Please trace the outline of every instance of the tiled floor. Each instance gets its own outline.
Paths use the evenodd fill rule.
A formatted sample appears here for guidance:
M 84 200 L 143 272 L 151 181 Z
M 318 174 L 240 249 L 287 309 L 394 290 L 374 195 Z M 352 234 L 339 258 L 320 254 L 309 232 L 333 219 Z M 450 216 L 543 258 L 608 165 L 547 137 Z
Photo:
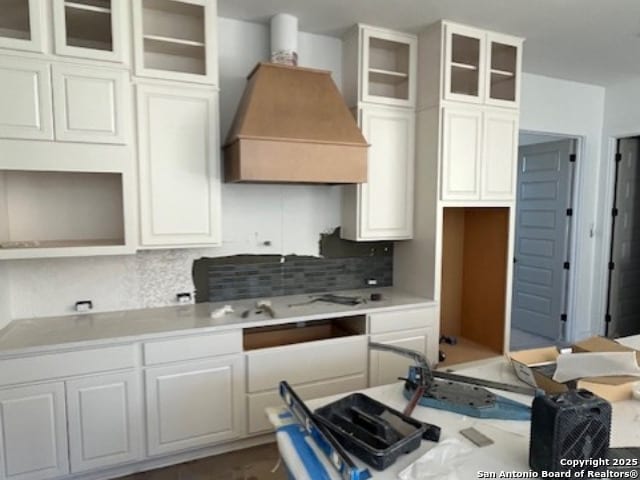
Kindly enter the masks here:
M 279 457 L 276 443 L 265 445 L 207 458 L 173 466 L 140 473 L 121 478 L 120 480 L 286 480 L 287 476 L 281 464 L 275 473 L 271 472 L 278 463 Z
M 514 351 L 537 348 L 552 346 L 556 345 L 557 342 L 551 339 L 529 333 L 519 329 L 513 328 L 511 332 L 511 342 L 510 349 Z

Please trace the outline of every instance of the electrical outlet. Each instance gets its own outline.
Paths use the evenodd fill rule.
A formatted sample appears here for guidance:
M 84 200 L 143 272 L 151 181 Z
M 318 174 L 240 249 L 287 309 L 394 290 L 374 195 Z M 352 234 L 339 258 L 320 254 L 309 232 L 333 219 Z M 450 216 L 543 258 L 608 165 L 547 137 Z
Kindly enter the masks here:
M 377 279 L 367 279 L 366 282 L 368 286 L 377 286 L 378 284 L 378 283 Z
M 76 312 L 83 313 L 91 311 L 93 308 L 93 304 L 91 300 L 86 300 L 82 301 L 77 301 L 75 304 L 75 308 Z
M 179 304 L 191 304 L 192 302 L 192 294 L 187 292 L 181 292 L 183 293 L 179 293 L 176 295 L 176 299 Z

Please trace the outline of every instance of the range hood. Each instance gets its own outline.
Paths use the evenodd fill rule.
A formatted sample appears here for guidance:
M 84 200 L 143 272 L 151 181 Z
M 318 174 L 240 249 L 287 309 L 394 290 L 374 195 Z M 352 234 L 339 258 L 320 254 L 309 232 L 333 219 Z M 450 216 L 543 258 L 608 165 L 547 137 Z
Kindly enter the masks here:
M 259 63 L 248 77 L 248 82 L 224 148 L 225 158 L 225 178 L 226 182 L 295 183 L 313 183 L 332 184 L 361 183 L 367 181 L 367 153 L 368 145 L 328 71 L 312 69 L 276 63 Z M 297 59 L 295 52 L 290 58 Z

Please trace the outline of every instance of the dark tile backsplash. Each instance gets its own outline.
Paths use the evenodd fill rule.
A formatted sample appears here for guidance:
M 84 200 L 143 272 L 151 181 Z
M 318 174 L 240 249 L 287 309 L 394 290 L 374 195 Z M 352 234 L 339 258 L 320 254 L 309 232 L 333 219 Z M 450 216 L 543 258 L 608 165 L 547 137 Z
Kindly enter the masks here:
M 244 256 L 221 258 L 205 258 L 197 260 L 194 264 L 194 279 L 196 286 L 196 298 L 197 302 L 231 300 L 322 292 L 329 292 L 367 287 L 366 279 L 376 279 L 378 286 L 392 286 L 393 257 L 389 255 L 380 256 L 325 258 L 290 256 Z

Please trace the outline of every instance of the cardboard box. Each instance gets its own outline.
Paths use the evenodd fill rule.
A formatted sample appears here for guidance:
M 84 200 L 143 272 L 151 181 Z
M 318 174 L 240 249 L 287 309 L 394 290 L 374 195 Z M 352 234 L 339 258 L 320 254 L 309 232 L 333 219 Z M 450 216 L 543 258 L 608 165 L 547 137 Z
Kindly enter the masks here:
M 555 347 L 549 347 L 515 352 L 510 353 L 510 358 L 516 374 L 521 380 L 528 384 L 542 389 L 549 394 L 563 393 L 569 389 L 568 385 L 553 381 L 551 377 L 532 367 L 556 363 L 559 353 Z M 612 376 L 610 377 L 584 378 L 577 381 L 577 387 L 586 389 L 611 402 L 626 400 L 632 398 L 633 384 L 640 382 L 640 378 L 627 376 Z M 601 337 L 593 337 L 586 340 L 579 342 L 572 346 L 572 351 L 576 353 L 585 352 L 624 352 L 635 351 L 640 365 L 640 352 L 624 346 L 612 340 Z

